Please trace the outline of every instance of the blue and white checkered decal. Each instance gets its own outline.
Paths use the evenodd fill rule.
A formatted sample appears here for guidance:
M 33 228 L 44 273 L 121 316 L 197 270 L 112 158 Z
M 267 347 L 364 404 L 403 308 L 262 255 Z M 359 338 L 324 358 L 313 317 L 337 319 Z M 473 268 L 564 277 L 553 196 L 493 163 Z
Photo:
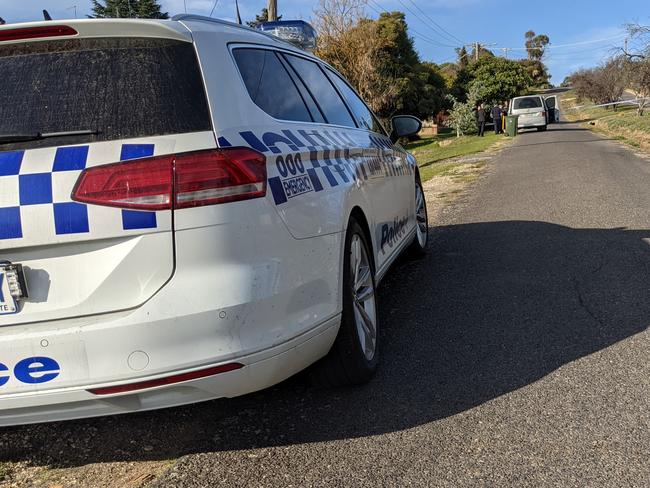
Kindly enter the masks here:
M 391 143 L 389 139 L 378 135 L 364 134 L 343 131 L 342 130 L 284 130 L 258 134 L 252 131 L 239 132 L 233 140 L 241 140 L 244 144 L 267 155 L 271 161 L 275 160 L 275 165 L 269 163 L 269 175 L 268 184 L 275 204 L 280 205 L 295 197 L 312 192 L 318 192 L 361 180 L 409 175 L 413 173 L 413 167 L 409 162 L 406 154 Z M 233 145 L 230 140 L 223 136 L 219 138 L 219 147 L 227 147 Z M 286 157 L 287 149 L 295 153 Z
M 171 229 L 171 217 L 164 217 L 164 212 L 132 211 L 73 202 L 70 197 L 74 186 L 81 172 L 89 166 L 154 155 L 156 144 L 127 144 L 101 143 L 93 146 L 88 145 L 6 152 L 0 153 L 0 248 L 37 245 L 69 241 L 111 237 L 132 233 L 154 232 Z M 96 154 L 95 163 L 90 165 L 90 155 L 94 150 Z

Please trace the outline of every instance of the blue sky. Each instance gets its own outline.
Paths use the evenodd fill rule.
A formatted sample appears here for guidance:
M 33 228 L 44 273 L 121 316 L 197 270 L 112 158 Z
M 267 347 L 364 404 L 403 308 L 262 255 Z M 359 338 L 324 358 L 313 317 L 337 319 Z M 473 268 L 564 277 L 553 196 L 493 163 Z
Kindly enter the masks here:
M 453 47 L 463 42 L 479 41 L 490 46 L 498 53 L 503 54 L 502 48 L 517 48 L 508 52 L 509 57 L 523 57 L 523 35 L 529 29 L 549 35 L 552 44 L 546 60 L 555 83 L 559 84 L 567 74 L 579 68 L 593 66 L 610 54 L 612 49 L 623 44 L 625 23 L 636 21 L 650 25 L 650 12 L 647 7 L 647 0 L 618 0 L 613 6 L 612 2 L 579 0 L 549 0 L 545 2 L 525 2 L 521 0 L 369 0 L 368 15 L 375 18 L 381 10 L 398 10 L 406 12 L 410 30 L 422 59 L 440 63 L 454 59 Z M 90 12 L 91 0 L 0 0 L 0 16 L 9 22 L 40 20 L 42 8 L 47 9 L 53 17 L 59 19 L 73 17 L 75 4 L 79 18 Z M 280 12 L 287 18 L 310 19 L 318 0 L 278 0 Z M 173 14 L 183 12 L 185 1 L 188 12 L 207 15 L 214 4 L 214 0 L 162 0 L 163 8 Z M 266 0 L 240 0 L 240 9 L 245 20 L 251 18 L 266 4 Z M 213 16 L 232 19 L 234 15 L 234 0 L 218 0 Z M 432 24 L 431 19 L 448 31 L 443 33 Z

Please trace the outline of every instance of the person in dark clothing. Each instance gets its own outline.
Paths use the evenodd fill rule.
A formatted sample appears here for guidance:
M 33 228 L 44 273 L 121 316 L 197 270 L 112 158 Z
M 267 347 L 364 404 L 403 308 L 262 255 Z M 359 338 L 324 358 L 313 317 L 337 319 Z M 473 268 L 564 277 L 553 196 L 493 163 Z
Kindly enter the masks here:
M 502 113 L 502 109 L 500 105 L 493 107 L 491 111 L 491 115 L 494 122 L 494 130 L 497 135 L 501 133 L 501 126 L 502 122 L 501 117 Z
M 478 130 L 478 134 L 480 137 L 484 137 L 485 126 L 486 120 L 486 115 L 485 110 L 482 104 L 479 104 L 476 113 L 477 126 Z

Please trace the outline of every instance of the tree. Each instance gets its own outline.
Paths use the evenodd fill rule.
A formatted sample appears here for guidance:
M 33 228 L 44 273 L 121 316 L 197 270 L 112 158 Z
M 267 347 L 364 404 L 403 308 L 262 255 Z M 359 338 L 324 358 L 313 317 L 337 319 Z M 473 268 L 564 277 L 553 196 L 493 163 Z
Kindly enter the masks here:
M 464 69 L 468 67 L 469 63 L 469 54 L 465 46 L 463 46 L 459 48 L 456 48 L 456 52 L 458 57 L 458 61 L 457 64 L 460 69 Z
M 458 64 L 448 62 L 438 66 L 438 70 L 440 74 L 443 78 L 445 82 L 445 86 L 447 91 L 451 90 L 453 86 L 454 86 L 460 70 L 460 68 Z
M 88 16 L 91 18 L 141 18 L 166 19 L 170 17 L 167 12 L 162 12 L 161 7 L 157 0 L 104 0 L 103 4 L 100 0 L 92 0 L 92 5 L 93 15 Z
M 495 105 L 505 100 L 524 94 L 531 86 L 533 81 L 526 71 L 518 62 L 500 57 L 494 57 L 490 58 L 485 58 L 474 64 L 471 68 L 472 80 L 469 87 L 475 87 L 477 92 L 478 100 L 484 103 Z
M 538 35 L 532 30 L 525 33 L 525 45 L 527 52 L 529 60 L 534 61 L 541 61 L 545 53 L 546 47 L 549 44 L 550 40 L 548 36 L 543 34 Z
M 363 17 L 363 0 L 322 0 L 314 13 L 314 23 L 319 35 L 317 41 L 316 54 L 337 69 L 350 83 L 375 112 L 384 113 L 393 103 L 397 90 L 392 74 L 385 70 L 383 64 L 383 51 L 388 41 L 380 35 L 378 22 Z
M 546 89 L 550 87 L 550 76 L 544 63 L 538 60 L 524 59 L 518 61 L 520 65 L 524 68 L 533 81 L 531 87 L 537 89 Z
M 376 21 L 365 17 L 365 0 L 321 0 L 314 14 L 314 23 L 319 35 L 316 54 L 340 71 L 380 117 L 385 120 L 397 113 L 407 113 L 423 118 L 433 117 L 447 106 L 445 80 L 434 63 L 421 63 L 410 37 L 404 14 L 400 12 L 382 13 Z
M 254 20 L 246 22 L 246 24 L 250 27 L 255 28 L 260 24 L 266 22 L 268 22 L 268 9 L 266 7 L 262 8 L 262 9 L 260 14 L 257 14 Z M 282 15 L 278 15 L 278 20 L 282 19 Z
M 571 75 L 570 80 L 577 95 L 581 98 L 588 99 L 597 104 L 604 104 L 613 103 L 619 101 L 626 87 L 628 80 L 626 73 L 624 60 L 620 57 L 616 57 L 605 62 L 596 68 L 579 71 Z
M 458 138 L 464 135 L 473 134 L 477 132 L 475 109 L 478 103 L 479 96 L 477 86 L 472 86 L 467 94 L 467 101 L 463 102 L 456 99 L 451 95 L 447 96 L 452 103 L 452 107 L 449 112 L 449 116 L 445 124 L 454 129 Z
M 628 24 L 627 28 L 629 39 L 637 41 L 638 48 L 633 51 L 627 51 L 627 43 L 623 53 L 625 61 L 626 76 L 628 87 L 632 89 L 636 95 L 637 111 L 638 116 L 643 116 L 646 107 L 650 102 L 650 27 L 637 24 Z
M 635 93 L 637 108 L 637 114 L 643 117 L 646 106 L 650 103 L 650 60 L 646 59 L 630 59 L 625 62 L 625 66 L 627 86 Z

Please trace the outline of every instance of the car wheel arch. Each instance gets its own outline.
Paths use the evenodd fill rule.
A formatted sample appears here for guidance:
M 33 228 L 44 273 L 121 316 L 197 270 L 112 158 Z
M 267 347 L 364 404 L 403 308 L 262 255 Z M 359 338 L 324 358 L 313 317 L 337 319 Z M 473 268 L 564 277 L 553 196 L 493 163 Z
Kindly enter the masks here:
M 370 229 L 370 225 L 364 212 L 360 207 L 356 206 L 351 210 L 348 220 L 348 224 L 349 226 L 350 219 L 353 218 L 358 222 L 365 234 L 370 251 L 372 263 L 373 268 L 376 270 L 377 262 L 376 264 L 376 259 L 372 237 L 372 233 Z

